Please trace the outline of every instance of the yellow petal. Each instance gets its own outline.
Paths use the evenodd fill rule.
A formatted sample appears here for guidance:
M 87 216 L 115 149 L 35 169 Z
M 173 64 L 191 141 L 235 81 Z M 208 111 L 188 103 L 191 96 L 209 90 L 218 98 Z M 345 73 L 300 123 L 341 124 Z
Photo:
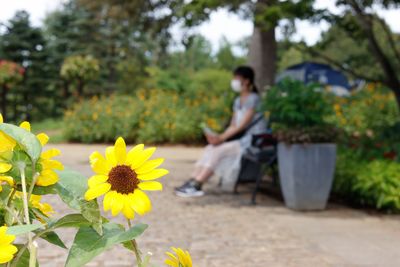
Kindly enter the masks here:
M 29 122 L 25 121 L 21 123 L 19 127 L 24 128 L 22 129 L 26 129 L 25 130 L 30 132 L 31 131 L 31 127 Z
M 117 164 L 119 164 L 120 165 L 125 164 L 127 154 L 126 151 L 126 145 L 124 139 L 121 137 L 120 137 L 116 140 L 114 148 L 114 154 Z
M 53 157 L 57 156 L 61 154 L 61 151 L 57 149 L 52 148 L 54 149 L 50 149 L 41 153 L 41 158 L 46 159 L 51 159 Z
M 97 151 L 96 151 L 92 153 L 89 158 L 90 160 L 91 165 L 95 160 L 98 160 L 105 161 L 105 159 L 102 154 L 101 154 Z
M 38 207 L 41 212 L 45 215 L 49 217 L 50 215 L 54 213 L 54 211 L 51 205 L 47 203 L 38 203 L 37 207 Z
M 114 196 L 114 200 L 112 204 L 111 211 L 112 216 L 114 216 L 118 215 L 121 211 L 123 207 L 125 202 L 124 200 L 124 196 L 122 194 L 118 193 L 117 192 Z
M 108 183 L 104 183 L 95 187 L 88 189 L 85 194 L 85 199 L 88 201 L 92 200 L 106 193 L 111 189 L 111 185 Z
M 0 229 L 0 237 L 6 234 L 7 228 L 9 228 L 5 226 L 1 226 Z M 16 193 L 18 193 L 17 191 Z
M 43 146 L 47 144 L 49 140 L 49 136 L 44 133 L 41 133 L 36 136 L 41 144 Z
M 130 204 L 127 196 L 125 194 L 125 199 L 127 199 L 123 202 L 125 202 L 123 207 L 122 211 L 124 215 L 127 219 L 133 219 L 134 217 L 134 212 Z
M 143 192 L 140 190 L 136 189 L 133 194 L 129 194 L 130 202 L 131 206 L 137 214 L 143 215 L 148 212 L 151 211 L 152 205 L 151 207 L 151 202 L 147 195 Z
M 128 152 L 126 162 L 127 165 L 132 165 L 134 162 L 139 156 L 142 152 L 144 148 L 144 146 L 143 144 L 139 144 L 134 147 Z
M 151 148 L 146 149 L 137 156 L 134 160 L 131 166 L 134 169 L 138 168 L 153 155 L 156 149 L 155 147 L 151 147 Z
M 169 173 L 169 171 L 165 169 L 155 169 L 150 172 L 143 174 L 138 175 L 138 178 L 145 181 L 157 179 Z
M 7 228 L 6 226 L 4 233 L 2 234 L 0 234 L 0 248 L 2 244 L 3 245 L 7 245 L 10 244 L 15 240 L 15 236 L 14 235 L 10 235 L 6 233 L 7 229 Z
M 90 177 L 88 181 L 88 184 L 89 188 L 94 187 L 107 181 L 108 180 L 108 176 L 104 175 L 95 175 L 91 177 Z
M 4 122 L 2 114 L 0 112 L 0 123 L 3 123 Z
M 155 181 L 150 181 L 148 182 L 142 182 L 138 184 L 139 189 L 143 190 L 152 191 L 159 191 L 163 189 L 163 185 L 159 182 Z
M 15 147 L 16 143 L 16 141 L 7 135 L 2 132 L 0 132 L 0 153 L 3 153 L 11 150 Z
M 157 158 L 159 159 L 150 160 L 146 162 L 140 167 L 134 170 L 138 174 L 144 174 L 151 171 L 161 165 L 164 161 L 164 159 L 162 158 Z
M 107 161 L 103 158 L 98 158 L 97 160 L 93 160 L 91 164 L 92 169 L 95 173 L 100 174 L 107 175 L 109 172 L 111 168 Z
M 176 256 L 170 252 L 168 252 L 164 253 L 172 259 L 177 260 Z
M 184 266 L 189 266 L 188 260 L 187 259 L 187 255 L 182 249 L 178 248 L 171 247 L 173 248 L 171 249 L 175 252 L 178 257 L 179 262 Z
M 52 185 L 58 182 L 59 178 L 57 173 L 56 173 L 52 170 L 48 169 L 40 171 L 40 174 L 37 179 L 36 185 L 43 186 L 47 186 Z
M 17 251 L 17 249 L 15 246 L 11 245 L 7 245 L 5 246 L 1 246 L 0 255 L 0 264 L 6 263 L 12 260 L 13 256 Z
M 12 165 L 8 163 L 0 162 L 0 173 L 5 173 L 9 171 L 12 167 Z
M 39 195 L 34 195 L 32 194 L 30 198 L 30 202 L 33 203 L 39 203 L 41 199 L 41 196 Z
M 50 169 L 63 170 L 64 168 L 64 167 L 61 162 L 60 162 L 56 160 L 52 160 L 42 159 L 40 162 L 42 166 L 42 169 Z
M 13 177 L 9 176 L 4 176 L 0 175 L 0 182 L 2 181 L 6 182 L 11 186 L 15 185 L 14 184 L 14 182 Z
M 115 159 L 114 147 L 107 147 L 106 150 L 106 160 L 108 164 L 112 167 L 115 167 L 117 164 L 116 157 Z
M 176 261 L 168 259 L 164 261 L 164 263 L 169 266 L 174 267 L 180 267 L 179 264 L 179 263 L 176 259 Z
M 107 211 L 111 209 L 113 202 L 115 198 L 116 191 L 111 191 L 107 193 L 106 192 L 103 202 L 103 207 L 104 211 Z

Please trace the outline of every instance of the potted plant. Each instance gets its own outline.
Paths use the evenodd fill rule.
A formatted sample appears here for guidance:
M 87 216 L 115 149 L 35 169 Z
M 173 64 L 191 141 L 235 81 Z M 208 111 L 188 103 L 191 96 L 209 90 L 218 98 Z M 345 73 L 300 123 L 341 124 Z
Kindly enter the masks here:
M 269 90 L 264 100 L 264 110 L 269 113 L 273 130 L 279 142 L 278 147 L 278 157 L 281 187 L 286 206 L 296 210 L 320 210 L 325 209 L 333 181 L 336 159 L 336 145 L 334 141 L 336 134 L 334 127 L 326 122 L 326 118 L 331 114 L 332 108 L 322 87 L 317 84 L 305 84 L 299 81 L 285 80 Z

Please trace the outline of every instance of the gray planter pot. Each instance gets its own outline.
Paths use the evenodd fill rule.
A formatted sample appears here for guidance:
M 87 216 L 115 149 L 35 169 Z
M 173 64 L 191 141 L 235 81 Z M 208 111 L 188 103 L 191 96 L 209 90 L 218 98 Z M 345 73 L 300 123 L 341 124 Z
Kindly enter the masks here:
M 333 180 L 336 161 L 336 144 L 306 144 L 308 145 L 298 144 L 289 145 L 282 143 L 278 143 L 278 157 L 281 187 L 286 206 L 289 208 L 297 210 L 324 210 L 331 190 Z

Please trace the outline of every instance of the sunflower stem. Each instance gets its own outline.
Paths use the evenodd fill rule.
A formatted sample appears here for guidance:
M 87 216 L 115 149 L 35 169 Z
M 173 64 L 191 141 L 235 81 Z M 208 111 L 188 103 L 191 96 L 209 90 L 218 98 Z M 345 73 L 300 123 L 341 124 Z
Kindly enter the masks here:
M 137 264 L 138 267 L 142 266 L 142 261 L 139 249 L 138 250 L 138 246 L 137 243 L 135 239 L 132 239 L 131 241 L 136 258 Z M 132 226 L 130 219 L 127 219 L 128 225 L 130 229 Z
M 32 178 L 32 182 L 29 189 L 28 194 L 28 199 L 30 199 L 34 188 L 37 181 L 37 179 L 39 175 L 40 174 L 36 172 L 35 164 L 36 163 L 32 162 L 32 173 L 34 174 Z
M 26 225 L 30 225 L 29 210 L 29 202 L 28 198 L 26 181 L 25 170 L 25 163 L 21 163 L 20 162 L 19 167 L 21 178 L 22 189 L 23 195 L 23 206 L 24 210 L 25 222 Z M 36 263 L 36 247 L 33 243 L 32 233 L 30 231 L 28 234 L 28 245 L 30 253 L 29 266 L 30 267 L 35 267 Z
M 14 186 L 12 190 L 12 191 L 8 198 L 6 203 L 7 207 L 10 207 L 11 202 L 14 196 L 17 191 Z

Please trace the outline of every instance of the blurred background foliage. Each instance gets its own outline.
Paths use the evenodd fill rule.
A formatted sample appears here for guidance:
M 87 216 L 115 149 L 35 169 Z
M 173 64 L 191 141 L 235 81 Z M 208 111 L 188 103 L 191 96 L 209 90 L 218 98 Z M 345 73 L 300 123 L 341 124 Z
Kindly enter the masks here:
M 187 3 L 183 1 L 124 1 L 118 2 L 107 0 L 92 1 L 82 0 L 68 0 L 55 11 L 47 14 L 41 27 L 32 26 L 28 12 L 18 11 L 14 17 L 0 26 L 0 58 L 21 65 L 25 70 L 23 80 L 12 88 L 7 95 L 7 121 L 19 121 L 25 119 L 40 121 L 49 117 L 60 118 L 80 97 L 87 98 L 118 93 L 133 95 L 137 89 L 164 89 L 180 91 L 197 90 L 189 78 L 213 75 L 215 81 L 222 81 L 234 67 L 247 62 L 247 52 L 251 50 L 250 37 L 236 43 L 230 43 L 223 38 L 217 51 L 213 51 L 209 42 L 202 36 L 189 31 L 190 27 L 208 19 L 213 10 L 225 8 L 240 15 L 244 19 L 253 20 L 256 27 L 274 27 L 282 31 L 284 37 L 277 41 L 274 35 L 262 40 L 266 43 L 273 42 L 276 56 L 263 63 L 281 70 L 291 65 L 307 60 L 331 64 L 345 72 L 350 79 L 366 78 L 366 81 L 375 82 L 381 80 L 385 83 L 387 79 L 376 55 L 371 52 L 369 39 L 356 22 L 357 17 L 349 11 L 351 6 L 340 1 L 344 11 L 342 16 L 331 14 L 326 10 L 314 10 L 312 0 L 292 1 L 272 1 L 268 8 L 264 7 L 263 1 L 212 1 L 200 0 Z M 391 32 L 386 23 L 376 15 L 371 16 L 372 30 L 385 57 L 392 60 L 391 64 L 394 69 L 399 69 L 399 35 Z M 317 43 L 311 46 L 293 40 L 291 36 L 296 32 L 295 23 L 299 19 L 306 19 L 312 22 L 326 20 L 331 26 Z M 72 74 L 66 75 L 66 69 L 74 58 L 92 58 L 94 74 L 78 66 L 81 77 Z M 172 29 L 177 24 L 186 25 L 181 43 L 175 43 Z M 376 2 L 385 8 L 395 5 L 395 1 Z M 271 80 L 272 72 L 257 76 Z M 367 9 L 374 0 L 359 5 Z M 218 83 L 218 88 L 228 88 L 222 83 Z

